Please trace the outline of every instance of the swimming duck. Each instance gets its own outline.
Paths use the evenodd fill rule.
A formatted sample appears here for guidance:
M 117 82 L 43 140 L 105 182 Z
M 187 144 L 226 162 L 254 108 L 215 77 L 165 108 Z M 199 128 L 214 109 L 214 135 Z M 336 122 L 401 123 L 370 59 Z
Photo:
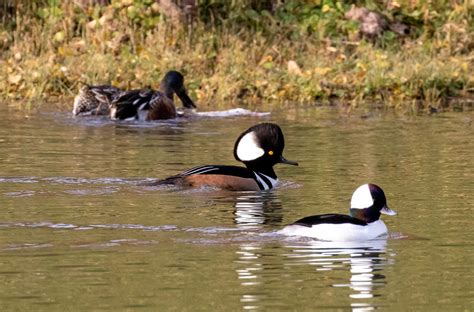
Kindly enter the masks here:
M 108 85 L 102 85 L 94 86 L 85 84 L 80 90 L 77 96 L 75 97 L 73 110 L 72 112 L 74 116 L 99 115 L 108 115 L 110 112 L 110 104 L 115 95 L 119 94 L 122 90 L 118 88 Z
M 396 212 L 388 208 L 385 195 L 382 189 L 378 186 L 374 184 L 364 184 L 357 188 L 352 196 L 351 202 L 350 215 L 334 214 L 327 214 L 310 216 L 303 218 L 284 228 L 277 233 L 290 236 L 301 236 L 310 237 L 326 241 L 356 241 L 376 239 L 376 238 L 387 235 L 387 228 L 383 221 L 379 219 L 381 214 L 396 215 Z
M 205 186 L 209 186 L 227 190 L 238 191 L 255 191 L 268 190 L 274 188 L 279 182 L 273 168 L 275 164 L 280 163 L 298 166 L 298 163 L 284 158 L 282 154 L 284 147 L 284 137 L 281 129 L 278 125 L 271 123 L 262 123 L 251 127 L 242 133 L 238 138 L 234 147 L 234 156 L 236 160 L 244 163 L 246 167 L 219 165 L 208 165 L 195 167 L 178 174 L 152 184 L 157 185 L 165 185 L 167 184 L 185 187 L 193 187 L 197 188 Z
M 196 108 L 194 102 L 190 99 L 184 86 L 184 78 L 182 74 L 176 71 L 168 71 L 161 83 L 158 91 L 149 89 L 123 91 L 115 95 L 111 102 L 110 118 L 116 120 L 155 120 L 176 118 L 177 114 L 173 99 L 173 95 L 175 92 L 182 102 L 184 107 L 188 109 Z

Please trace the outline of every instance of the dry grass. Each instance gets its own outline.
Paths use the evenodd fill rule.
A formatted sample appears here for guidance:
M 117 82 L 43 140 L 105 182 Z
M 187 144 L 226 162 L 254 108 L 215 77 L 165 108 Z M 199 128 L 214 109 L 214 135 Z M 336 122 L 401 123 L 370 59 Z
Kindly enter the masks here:
M 474 80 L 473 75 L 473 29 L 470 10 L 465 4 L 455 5 L 450 18 L 434 34 L 420 31 L 418 35 L 400 42 L 396 38 L 386 47 L 364 41 L 350 41 L 346 38 L 323 36 L 328 31 L 322 27 L 318 33 L 300 35 L 297 39 L 289 37 L 284 29 L 269 36 L 262 32 L 244 28 L 237 31 L 234 27 L 213 27 L 198 21 L 192 29 L 179 29 L 162 20 L 151 27 L 139 26 L 129 18 L 127 5 L 114 5 L 104 8 L 89 8 L 85 13 L 72 4 L 62 4 L 59 12 L 49 12 L 46 18 L 39 19 L 31 14 L 19 15 L 14 30 L 3 30 L 0 34 L 0 46 L 3 50 L 0 62 L 0 96 L 22 104 L 35 103 L 53 96 L 64 97 L 63 103 L 69 103 L 76 92 L 80 81 L 96 84 L 109 83 L 123 88 L 157 87 L 163 73 L 171 68 L 184 72 L 192 96 L 203 109 L 228 108 L 238 104 L 255 108 L 264 103 L 268 105 L 328 104 L 341 103 L 356 106 L 365 101 L 382 103 L 387 107 L 424 109 L 453 109 L 452 99 L 472 99 Z

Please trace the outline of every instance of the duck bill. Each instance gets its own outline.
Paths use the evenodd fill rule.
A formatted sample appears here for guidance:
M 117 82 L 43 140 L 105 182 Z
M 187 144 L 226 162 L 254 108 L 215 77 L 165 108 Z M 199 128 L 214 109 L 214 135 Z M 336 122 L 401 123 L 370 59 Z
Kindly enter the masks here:
M 380 212 L 384 214 L 392 216 L 397 215 L 397 212 L 393 210 L 392 210 L 387 206 L 385 205 L 381 210 Z
M 182 90 L 176 93 L 178 97 L 179 97 L 182 102 L 184 107 L 191 109 L 192 108 L 196 108 L 196 106 L 192 100 L 189 97 L 186 92 L 186 90 Z
M 298 166 L 298 163 L 295 161 L 288 160 L 282 156 L 281 155 L 279 163 L 291 165 L 296 166 Z

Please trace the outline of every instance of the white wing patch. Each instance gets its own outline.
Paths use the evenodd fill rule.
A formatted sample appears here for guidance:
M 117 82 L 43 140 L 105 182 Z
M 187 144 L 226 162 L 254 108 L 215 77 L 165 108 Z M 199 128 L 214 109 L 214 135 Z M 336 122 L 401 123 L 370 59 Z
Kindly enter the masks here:
M 356 189 L 352 196 L 351 203 L 351 208 L 362 209 L 368 208 L 372 206 L 374 202 L 371 194 L 370 189 L 368 184 L 365 184 Z
M 236 153 L 238 157 L 241 161 L 251 161 L 256 159 L 264 155 L 264 150 L 259 146 L 257 142 L 257 138 L 254 131 L 252 131 L 243 136 L 239 142 L 237 148 Z
M 340 224 L 320 224 L 309 227 L 296 224 L 288 225 L 276 233 L 289 236 L 299 236 L 310 237 L 325 241 L 362 241 L 375 239 L 387 235 L 387 228 L 381 219 L 364 226 L 346 223 Z

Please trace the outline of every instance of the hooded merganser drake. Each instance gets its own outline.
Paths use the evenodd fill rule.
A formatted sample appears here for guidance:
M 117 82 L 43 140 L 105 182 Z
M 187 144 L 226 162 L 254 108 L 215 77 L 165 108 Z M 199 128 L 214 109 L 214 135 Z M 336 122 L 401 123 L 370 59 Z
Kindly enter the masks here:
M 284 137 L 280 127 L 272 123 L 262 123 L 251 127 L 241 134 L 237 140 L 234 147 L 234 155 L 235 159 L 244 163 L 247 168 L 236 166 L 210 165 L 195 167 L 181 173 L 153 183 L 153 185 L 164 185 L 168 184 L 186 187 L 196 187 L 211 186 L 226 190 L 239 191 L 253 191 L 268 190 L 274 188 L 278 183 L 278 179 L 272 167 L 278 163 L 282 163 L 292 165 L 298 165 L 298 163 L 284 158 L 282 154 L 284 147 Z
M 108 115 L 110 112 L 110 104 L 115 96 L 123 90 L 109 85 L 103 85 L 93 86 L 85 84 L 80 90 L 78 95 L 74 99 L 73 116 L 98 115 Z
M 350 215 L 334 214 L 327 214 L 311 216 L 303 218 L 290 225 L 287 226 L 277 233 L 292 236 L 305 236 L 327 241 L 353 241 L 370 240 L 387 234 L 387 228 L 383 221 L 379 219 L 381 214 L 396 215 L 396 212 L 388 208 L 385 195 L 382 189 L 378 186 L 374 184 L 365 184 L 356 189 L 352 196 L 351 202 Z
M 196 108 L 194 102 L 190 99 L 184 86 L 184 78 L 182 74 L 176 71 L 168 71 L 164 77 L 161 83 L 158 91 L 149 89 L 134 90 L 121 92 L 114 97 L 111 103 L 110 117 L 113 119 L 126 120 L 150 120 L 169 119 L 176 118 L 177 114 L 173 99 L 173 95 L 175 92 L 182 102 L 184 107 L 188 109 Z

